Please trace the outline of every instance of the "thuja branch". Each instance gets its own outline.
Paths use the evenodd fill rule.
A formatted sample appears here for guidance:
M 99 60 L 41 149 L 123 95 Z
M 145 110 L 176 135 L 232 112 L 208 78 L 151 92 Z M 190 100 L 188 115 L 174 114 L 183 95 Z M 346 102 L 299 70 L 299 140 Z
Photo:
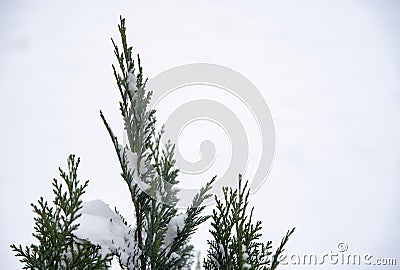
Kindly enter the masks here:
M 115 55 L 119 66 L 112 66 L 114 75 L 121 98 L 119 107 L 124 124 L 124 131 L 126 135 L 126 140 L 122 145 L 114 134 L 103 113 L 99 113 L 110 136 L 122 170 L 121 174 L 129 189 L 134 208 L 133 216 L 135 220 L 134 235 L 135 244 L 132 248 L 137 248 L 137 251 L 129 252 L 130 256 L 122 259 L 118 254 L 121 266 L 128 269 L 179 269 L 191 267 L 193 246 L 189 244 L 190 237 L 201 223 L 209 217 L 200 215 L 204 208 L 201 203 L 210 196 L 208 193 L 214 180 L 210 181 L 194 198 L 192 205 L 184 213 L 180 213 L 176 206 L 178 201 L 176 184 L 180 183 L 177 179 L 179 170 L 175 168 L 174 145 L 168 143 L 164 145 L 160 143 L 164 131 L 155 132 L 155 111 L 148 107 L 152 93 L 146 89 L 147 79 L 144 79 L 143 69 L 139 55 L 135 59 L 132 55 L 133 48 L 127 44 L 125 19 L 120 18 L 120 23 L 118 27 L 121 41 L 121 50 L 114 40 L 112 40 Z
M 86 241 L 77 238 L 74 234 L 79 227 L 79 219 L 81 215 L 79 211 L 82 207 L 82 203 L 81 196 L 85 193 L 85 189 L 88 185 L 88 181 L 81 184 L 77 176 L 77 172 L 79 164 L 79 158 L 76 160 L 74 155 L 70 155 L 68 159 L 68 172 L 65 172 L 59 167 L 60 175 L 66 185 L 67 189 L 65 192 L 62 184 L 56 179 L 53 180 L 53 188 L 54 198 L 52 206 L 41 197 L 38 201 L 38 205 L 32 204 L 33 210 L 37 217 L 34 218 L 35 224 L 33 236 L 38 240 L 38 244 L 33 244 L 24 248 L 22 246 L 11 245 L 12 249 L 24 265 L 22 269 L 108 269 L 110 257 L 100 255 L 98 246 L 93 245 Z
M 35 215 L 35 236 L 39 243 L 28 247 L 11 245 L 12 249 L 24 265 L 23 269 L 107 269 L 112 257 L 116 257 L 122 269 L 137 270 L 155 269 L 159 270 L 182 269 L 189 269 L 193 263 L 193 247 L 190 243 L 190 238 L 200 225 L 211 217 L 202 214 L 204 207 L 203 202 L 211 196 L 210 191 L 215 177 L 204 186 L 194 197 L 190 206 L 184 212 L 177 209 L 177 188 L 179 171 L 175 166 L 174 145 L 170 143 L 162 144 L 163 129 L 155 131 L 155 111 L 148 107 L 153 92 L 146 89 L 146 83 L 139 55 L 132 57 L 133 48 L 128 45 L 124 18 L 120 18 L 119 31 L 122 49 L 112 40 L 118 64 L 112 67 L 121 99 L 119 105 L 126 137 L 121 144 L 101 111 L 100 116 L 110 137 L 122 171 L 121 176 L 127 185 L 134 208 L 132 214 L 135 222 L 131 227 L 117 211 L 111 210 L 108 205 L 99 200 L 88 202 L 83 206 L 81 199 L 88 182 L 81 184 L 77 177 L 79 161 L 72 154 L 68 160 L 68 172 L 60 171 L 60 175 L 66 185 L 66 191 L 55 178 L 53 182 L 54 201 L 52 205 L 42 198 L 38 199 L 38 204 L 32 205 Z M 216 206 L 212 213 L 211 230 L 212 239 L 208 241 L 209 249 L 204 264 L 205 269 L 214 269 L 239 270 L 243 269 L 266 270 L 276 269 L 279 264 L 279 257 L 294 229 L 289 230 L 272 256 L 272 241 L 261 243 L 261 221 L 253 222 L 253 208 L 249 209 L 249 195 L 248 182 L 244 183 L 240 174 L 238 189 L 223 187 L 223 198 L 215 198 Z M 199 257 L 196 269 L 201 267 Z M 96 226 L 95 233 L 92 226 Z
M 280 245 L 272 257 L 272 262 L 270 258 L 271 254 L 272 242 L 262 243 L 260 239 L 262 235 L 261 221 L 253 222 L 253 215 L 254 207 L 249 211 L 248 207 L 249 201 L 249 195 L 248 182 L 243 184 L 242 176 L 239 174 L 239 187 L 235 191 L 231 188 L 223 188 L 223 196 L 222 200 L 215 196 L 216 208 L 213 212 L 210 232 L 214 239 L 208 241 L 209 247 L 207 257 L 204 261 L 204 265 L 205 269 L 213 269 L 240 270 L 244 269 L 265 270 L 269 270 L 276 269 L 279 263 L 279 255 L 284 251 L 284 247 L 290 236 L 294 231 L 294 228 L 287 233 L 283 239 Z

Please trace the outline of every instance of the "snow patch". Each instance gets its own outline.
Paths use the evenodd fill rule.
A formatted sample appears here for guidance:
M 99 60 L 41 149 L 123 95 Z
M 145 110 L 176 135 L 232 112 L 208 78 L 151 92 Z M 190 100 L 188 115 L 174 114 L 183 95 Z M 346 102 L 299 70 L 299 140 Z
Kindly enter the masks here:
M 124 153 L 125 153 L 128 163 L 128 168 L 131 172 L 133 176 L 133 180 L 131 184 L 131 185 L 138 184 L 140 188 L 144 191 L 150 189 L 150 185 L 141 180 L 140 174 L 141 175 L 145 175 L 147 172 L 146 164 L 144 159 L 140 159 L 138 163 L 138 157 L 137 153 L 130 151 L 128 148 L 121 145 L 118 145 L 119 150 L 121 158 Z M 139 163 L 139 168 L 138 170 L 138 165 Z
M 178 230 L 182 230 L 185 225 L 185 221 L 187 217 L 187 215 L 186 213 L 182 213 L 182 214 L 177 215 L 172 218 L 171 219 L 167 226 L 167 231 L 164 238 L 164 246 L 167 247 L 168 250 L 170 248 L 168 247 L 173 241 L 176 237 L 178 232 Z
M 129 258 L 133 258 L 135 252 L 134 233 L 132 228 L 124 223 L 121 217 L 112 210 L 111 210 L 107 204 L 100 200 L 94 200 L 84 203 L 80 212 L 81 216 L 78 220 L 80 225 L 75 232 L 75 234 L 78 238 L 87 240 L 93 244 L 101 247 L 100 251 L 103 256 L 110 254 L 120 254 L 121 261 L 123 264 L 127 264 Z
M 136 93 L 137 89 L 136 81 L 137 81 L 135 74 L 133 72 L 129 72 L 127 73 L 128 85 L 128 90 L 132 98 L 133 97 L 134 97 Z

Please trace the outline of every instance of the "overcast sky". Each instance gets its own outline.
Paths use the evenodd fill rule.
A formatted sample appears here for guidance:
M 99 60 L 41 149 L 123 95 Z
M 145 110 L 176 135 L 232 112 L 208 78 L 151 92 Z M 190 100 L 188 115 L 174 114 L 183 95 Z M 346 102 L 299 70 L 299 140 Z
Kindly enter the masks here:
M 277 142 L 275 160 L 267 182 L 250 199 L 255 207 L 255 217 L 264 223 L 263 240 L 274 240 L 275 245 L 288 229 L 294 226 L 298 228 L 287 246 L 287 253 L 314 253 L 318 255 L 337 250 L 338 242 L 345 242 L 353 253 L 368 253 L 381 258 L 398 256 L 400 249 L 399 183 L 400 177 L 400 34 L 399 1 L 257 1 L 253 3 L 221 1 L 182 2 L 112 1 L 4 1 L 0 2 L 0 184 L 0 269 L 16 269 L 20 267 L 8 246 L 12 243 L 28 244 L 32 241 L 33 215 L 30 205 L 41 196 L 52 199 L 51 179 L 57 176 L 59 166 L 66 167 L 67 154 L 74 153 L 81 157 L 80 177 L 91 181 L 84 200 L 100 198 L 112 207 L 116 206 L 130 220 L 131 205 L 126 187 L 119 175 L 120 171 L 112 145 L 97 112 L 102 109 L 117 133 L 122 136 L 122 123 L 117 106 L 118 94 L 110 66 L 114 61 L 110 37 L 118 38 L 117 25 L 120 15 L 126 16 L 129 41 L 134 44 L 135 53 L 140 53 L 146 75 L 150 78 L 167 69 L 184 64 L 202 62 L 223 65 L 238 71 L 255 84 L 266 101 L 274 118 Z M 194 245 L 205 255 L 208 228 L 205 224 L 194 238 Z M 324 265 L 322 269 L 342 269 L 343 266 Z M 309 269 L 309 266 L 289 266 L 284 269 Z

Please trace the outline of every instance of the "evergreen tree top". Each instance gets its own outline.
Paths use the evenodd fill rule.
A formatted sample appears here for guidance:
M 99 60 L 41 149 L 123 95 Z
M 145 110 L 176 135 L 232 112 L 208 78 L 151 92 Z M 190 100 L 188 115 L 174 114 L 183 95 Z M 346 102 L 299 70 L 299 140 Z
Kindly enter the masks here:
M 179 170 L 175 166 L 174 151 L 175 147 L 172 143 L 161 144 L 163 129 L 157 132 L 155 126 L 156 120 L 155 111 L 148 107 L 152 92 L 146 89 L 146 83 L 139 55 L 135 57 L 131 54 L 134 49 L 127 44 L 125 20 L 121 16 L 118 28 L 121 41 L 121 48 L 112 40 L 118 65 L 112 65 L 113 71 L 120 97 L 119 108 L 124 125 L 126 140 L 122 145 L 100 110 L 100 116 L 110 137 L 120 165 L 122 180 L 126 183 L 133 206 L 134 224 L 128 224 L 124 218 L 117 210 L 113 211 L 103 202 L 99 200 L 83 204 L 81 198 L 89 181 L 82 183 L 76 178 L 79 161 L 73 154 L 68 159 L 68 173 L 60 169 L 60 175 L 66 184 L 66 189 L 54 178 L 53 183 L 54 200 L 52 205 L 42 198 L 38 199 L 38 205 L 32 204 L 35 217 L 34 236 L 39 242 L 26 247 L 10 245 L 23 264 L 23 269 L 108 269 L 112 257 L 117 259 L 121 269 L 136 270 L 155 270 L 190 269 L 194 262 L 194 248 L 189 239 L 201 224 L 211 217 L 211 232 L 212 239 L 208 241 L 209 249 L 203 264 L 205 269 L 235 269 L 274 270 L 279 264 L 279 257 L 294 229 L 287 232 L 273 256 L 271 250 L 272 242 L 261 243 L 261 221 L 253 222 L 253 208 L 249 209 L 249 190 L 239 175 L 239 189 L 223 188 L 223 199 L 215 198 L 216 206 L 211 216 L 203 215 L 205 206 L 201 204 L 211 196 L 210 190 L 216 178 L 211 179 L 194 197 L 190 206 L 184 211 L 179 211 L 177 207 L 178 177 Z M 201 269 L 200 255 L 198 255 L 196 269 Z

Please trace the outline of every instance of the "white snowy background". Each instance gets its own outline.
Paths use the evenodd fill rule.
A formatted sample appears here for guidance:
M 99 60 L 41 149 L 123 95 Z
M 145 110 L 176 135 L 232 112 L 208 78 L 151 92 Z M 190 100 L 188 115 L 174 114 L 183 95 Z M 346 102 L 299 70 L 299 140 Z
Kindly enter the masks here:
M 224 65 L 242 73 L 258 87 L 270 107 L 275 121 L 277 138 L 276 158 L 268 180 L 258 192 L 250 198 L 255 207 L 256 218 L 264 223 L 264 240 L 273 239 L 276 245 L 287 229 L 296 226 L 297 230 L 287 246 L 287 253 L 313 253 L 317 255 L 336 250 L 338 242 L 345 242 L 353 253 L 369 253 L 377 257 L 396 257 L 400 265 L 399 198 L 400 162 L 400 30 L 400 2 L 395 0 L 335 1 L 255 1 L 251 3 L 232 1 L 164 1 L 23 1 L 1 0 L 0 5 L 0 223 L 0 269 L 19 269 L 20 265 L 9 248 L 10 243 L 27 244 L 33 242 L 33 215 L 30 204 L 42 196 L 52 199 L 51 179 L 58 175 L 57 167 L 65 167 L 68 154 L 74 153 L 81 157 L 80 177 L 91 181 L 84 200 L 100 199 L 116 207 L 130 220 L 131 204 L 110 139 L 97 112 L 102 109 L 116 131 L 122 135 L 122 124 L 117 106 L 118 95 L 110 65 L 115 62 L 109 37 L 118 38 L 117 25 L 120 13 L 127 18 L 128 38 L 141 55 L 147 77 L 151 77 L 169 68 L 187 63 L 206 62 Z M 203 225 L 192 242 L 205 255 L 208 226 Z M 343 266 L 331 266 L 327 264 L 317 269 L 342 269 Z M 288 266 L 281 269 L 309 269 L 309 266 Z M 350 269 L 378 269 L 373 267 L 352 267 Z M 400 269 L 382 265 L 379 269 Z

